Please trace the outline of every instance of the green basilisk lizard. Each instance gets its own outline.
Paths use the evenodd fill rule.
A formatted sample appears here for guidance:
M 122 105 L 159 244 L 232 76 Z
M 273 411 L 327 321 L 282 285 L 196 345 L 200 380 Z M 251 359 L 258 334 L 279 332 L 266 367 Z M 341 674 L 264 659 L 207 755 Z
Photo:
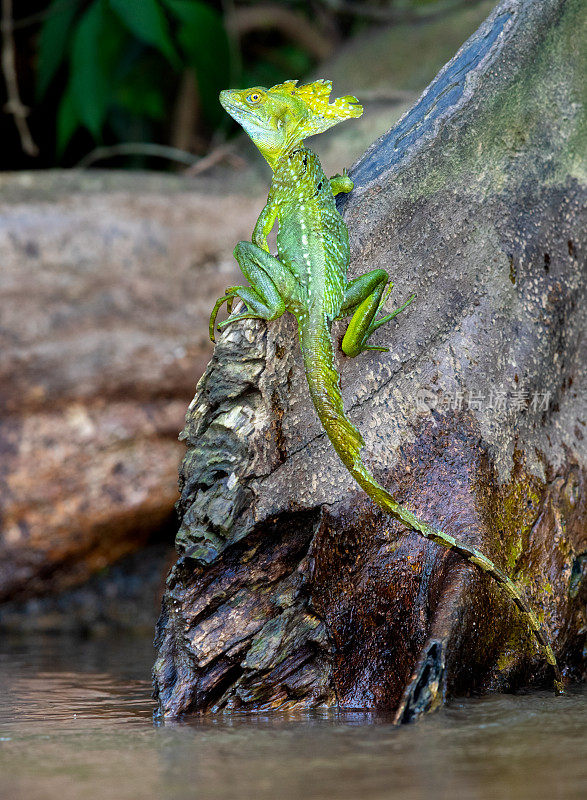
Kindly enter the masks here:
M 388 350 L 368 343 L 372 333 L 400 313 L 414 297 L 392 312 L 379 315 L 393 286 L 386 271 L 377 269 L 348 281 L 347 276 L 350 256 L 348 230 L 335 205 L 335 194 L 352 191 L 353 183 L 346 173 L 327 179 L 317 156 L 303 145 L 303 140 L 347 119 L 361 116 L 363 109 L 355 96 L 340 97 L 330 104 L 331 82 L 320 80 L 299 87 L 293 79 L 268 89 L 227 90 L 220 93 L 221 106 L 244 128 L 271 167 L 273 175 L 269 196 L 252 233 L 252 242 L 239 241 L 233 253 L 250 286 L 230 287 L 214 306 L 210 319 L 210 336 L 213 342 L 216 318 L 221 305 L 226 302 L 230 314 L 235 297 L 243 300 L 247 309 L 218 324 L 219 329 L 244 319 L 274 320 L 288 311 L 296 317 L 309 391 L 320 420 L 334 448 L 353 477 L 379 507 L 431 541 L 460 554 L 481 571 L 491 576 L 505 591 L 521 611 L 555 671 L 555 688 L 562 692 L 562 680 L 546 626 L 540 623 L 525 597 L 511 579 L 480 551 L 425 523 L 400 504 L 370 475 L 359 454 L 364 444 L 362 436 L 345 415 L 331 337 L 332 321 L 352 316 L 342 342 L 342 351 L 351 358 L 367 350 Z M 269 253 L 267 237 L 277 219 L 277 258 Z

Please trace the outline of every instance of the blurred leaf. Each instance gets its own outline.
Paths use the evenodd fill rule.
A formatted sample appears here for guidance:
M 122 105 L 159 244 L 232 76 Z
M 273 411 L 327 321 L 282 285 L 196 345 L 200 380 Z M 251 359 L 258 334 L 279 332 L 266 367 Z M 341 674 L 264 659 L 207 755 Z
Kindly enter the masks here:
M 158 0 L 110 0 L 111 6 L 131 32 L 142 41 L 158 49 L 176 69 L 181 66 L 170 35 L 168 23 Z
M 96 139 L 100 136 L 109 107 L 112 103 L 113 81 L 112 77 L 118 63 L 127 35 L 118 18 L 114 16 L 106 4 L 106 0 L 94 0 L 76 27 L 72 51 L 70 69 L 72 94 L 79 119 L 90 131 Z
M 58 157 L 62 156 L 70 140 L 80 124 L 80 120 L 77 114 L 70 82 L 61 99 L 57 114 L 57 137 L 56 148 Z
M 97 139 L 100 134 L 106 113 L 110 94 L 107 76 L 104 71 L 100 52 L 104 30 L 104 0 L 96 0 L 85 12 L 77 27 L 74 38 L 71 60 L 71 85 L 72 97 L 80 119 Z
M 47 11 L 48 16 L 44 20 L 39 37 L 38 48 L 37 77 L 37 98 L 42 98 L 45 94 L 59 67 L 66 56 L 70 30 L 78 9 L 79 3 L 75 2 L 64 5 L 63 0 L 53 0 Z
M 230 76 L 230 49 L 227 35 L 220 12 L 200 0 L 164 0 L 165 4 L 178 21 L 177 39 L 184 54 L 186 62 L 195 68 L 202 110 L 209 122 L 216 124 L 222 117 L 222 110 L 218 101 L 218 94 L 221 89 L 227 88 Z

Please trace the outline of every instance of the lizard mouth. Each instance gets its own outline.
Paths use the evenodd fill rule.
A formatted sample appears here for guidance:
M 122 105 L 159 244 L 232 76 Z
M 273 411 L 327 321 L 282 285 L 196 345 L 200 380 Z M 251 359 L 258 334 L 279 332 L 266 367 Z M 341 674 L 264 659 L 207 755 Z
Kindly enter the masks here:
M 224 90 L 220 92 L 219 101 L 228 114 L 247 130 L 247 124 L 260 124 L 261 118 L 257 109 L 254 110 L 248 107 L 244 106 L 239 96 L 240 92 L 229 90 Z
M 222 90 L 219 95 L 219 100 L 222 106 L 226 109 L 234 105 L 234 104 L 231 98 L 232 96 L 232 90 Z
M 220 93 L 219 99 L 221 104 L 227 113 L 240 124 L 242 124 L 246 116 L 252 116 L 251 114 L 245 115 L 243 108 L 238 101 L 232 96 L 232 92 L 229 90 L 225 90 Z

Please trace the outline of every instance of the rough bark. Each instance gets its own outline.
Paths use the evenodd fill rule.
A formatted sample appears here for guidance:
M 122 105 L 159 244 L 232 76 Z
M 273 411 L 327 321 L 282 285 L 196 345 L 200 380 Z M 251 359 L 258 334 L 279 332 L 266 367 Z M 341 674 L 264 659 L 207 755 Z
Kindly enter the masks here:
M 415 289 L 416 302 L 377 336 L 380 344 L 392 342 L 392 352 L 338 360 L 346 408 L 366 438 L 365 457 L 376 476 L 398 499 L 434 525 L 476 544 L 519 581 L 552 630 L 556 651 L 569 679 L 583 673 L 587 556 L 585 464 L 585 353 L 580 338 L 584 323 L 581 286 L 586 240 L 581 213 L 586 194 L 579 149 L 586 127 L 580 104 L 582 3 L 578 0 L 504 0 L 444 68 L 411 111 L 368 150 L 351 172 L 357 187 L 343 204 L 352 244 L 352 275 L 377 267 L 391 268 L 396 285 L 395 304 Z M 292 317 L 267 326 L 256 322 L 234 325 L 223 335 L 191 405 L 183 435 L 188 448 L 181 470 L 179 560 L 170 575 L 159 624 L 155 690 L 162 716 L 214 709 L 306 708 L 318 705 L 373 708 L 405 721 L 436 707 L 452 694 L 544 683 L 550 676 L 519 615 L 493 585 L 454 555 L 426 542 L 386 517 L 358 490 L 336 458 L 312 411 L 305 386 Z

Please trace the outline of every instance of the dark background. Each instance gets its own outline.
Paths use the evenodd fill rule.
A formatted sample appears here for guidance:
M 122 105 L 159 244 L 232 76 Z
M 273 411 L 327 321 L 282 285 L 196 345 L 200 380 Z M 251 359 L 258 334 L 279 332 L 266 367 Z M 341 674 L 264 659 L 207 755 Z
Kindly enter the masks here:
M 217 99 L 220 88 L 259 85 L 269 86 L 295 76 L 302 77 L 337 50 L 346 40 L 374 26 L 427 22 L 460 7 L 476 6 L 476 0 L 374 0 L 367 2 L 321 0 L 263 3 L 197 0 L 2 0 L 3 72 L 0 87 L 0 170 L 17 170 L 97 164 L 101 167 L 172 168 L 190 163 L 223 142 L 233 131 L 232 124 L 221 112 Z M 7 83 L 21 102 L 20 122 L 30 130 L 30 143 L 17 129 L 13 106 L 7 104 Z

